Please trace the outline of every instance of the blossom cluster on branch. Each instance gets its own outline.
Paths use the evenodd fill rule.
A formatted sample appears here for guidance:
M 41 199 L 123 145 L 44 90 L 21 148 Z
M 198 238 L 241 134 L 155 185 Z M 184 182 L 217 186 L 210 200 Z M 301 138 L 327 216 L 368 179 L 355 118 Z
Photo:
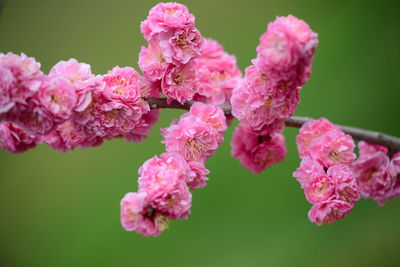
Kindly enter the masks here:
M 300 101 L 301 88 L 309 78 L 318 41 L 317 36 L 305 22 L 293 16 L 279 17 L 268 25 L 267 31 L 261 35 L 256 57 L 246 69 L 243 78 L 234 56 L 228 54 L 217 41 L 204 38 L 196 27 L 194 15 L 189 12 L 186 6 L 176 3 L 160 3 L 151 9 L 147 17 L 139 27 L 148 44 L 140 50 L 138 63 L 143 75 L 130 67 L 115 67 L 105 75 L 94 75 L 89 65 L 73 59 L 62 61 L 53 66 L 48 74 L 43 74 L 37 61 L 25 55 L 0 54 L 0 148 L 11 153 L 21 153 L 43 142 L 62 153 L 77 147 L 86 148 L 100 145 L 105 140 L 121 138 L 138 143 L 144 139 L 158 118 L 160 108 L 171 107 L 189 110 L 161 131 L 165 152 L 148 160 L 140 167 L 137 192 L 127 193 L 121 201 L 121 221 L 123 228 L 148 236 L 158 236 L 167 228 L 169 220 L 182 220 L 188 218 L 192 204 L 192 192 L 206 186 L 210 172 L 205 165 L 224 140 L 224 132 L 235 116 L 240 123 L 233 133 L 231 154 L 246 168 L 254 173 L 259 173 L 284 159 L 287 152 L 283 132 L 285 124 L 301 128 L 296 140 L 301 161 L 300 166 L 293 175 L 299 182 L 307 200 L 313 205 L 309 213 L 309 220 L 319 225 L 332 223 L 345 217 L 353 208 L 360 197 L 371 198 L 381 204 L 400 195 L 400 144 L 395 137 L 379 140 L 383 135 L 370 133 L 359 145 L 360 157 L 356 160 L 354 138 L 324 118 L 298 123 L 289 123 Z M 395 149 L 371 143 L 373 140 L 396 144 Z M 363 139 L 362 130 L 357 129 L 357 139 Z

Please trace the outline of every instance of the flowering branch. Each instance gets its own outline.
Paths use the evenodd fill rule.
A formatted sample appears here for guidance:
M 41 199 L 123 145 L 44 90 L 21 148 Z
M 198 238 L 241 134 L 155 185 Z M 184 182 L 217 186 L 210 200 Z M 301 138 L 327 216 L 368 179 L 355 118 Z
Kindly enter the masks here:
M 348 126 L 344 126 L 338 125 L 344 133 L 351 135 L 354 139 L 359 140 L 363 140 L 367 142 L 381 145 L 386 147 L 390 149 L 391 155 L 395 152 L 400 151 L 400 138 L 392 136 L 379 132 L 372 131 Z M 147 101 L 152 109 L 161 109 L 166 108 L 177 109 L 190 110 L 190 107 L 196 102 L 188 100 L 183 105 L 174 100 L 168 104 L 166 98 L 146 98 L 145 100 Z M 314 119 L 307 117 L 303 117 L 293 116 L 285 121 L 286 126 L 290 127 L 299 128 L 305 123 Z M 227 104 L 224 104 L 220 106 L 226 116 L 232 116 L 231 110 L 231 106 Z

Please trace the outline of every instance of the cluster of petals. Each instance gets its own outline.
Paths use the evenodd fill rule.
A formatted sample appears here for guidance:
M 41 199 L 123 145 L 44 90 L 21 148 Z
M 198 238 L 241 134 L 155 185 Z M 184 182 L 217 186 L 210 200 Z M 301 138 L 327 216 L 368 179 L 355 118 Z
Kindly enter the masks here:
M 162 129 L 162 133 L 166 147 L 166 151 L 181 154 L 188 162 L 195 161 L 204 162 L 211 156 L 212 156 L 223 141 L 223 136 L 222 132 L 226 129 L 226 120 L 222 111 L 219 107 L 198 102 L 192 106 L 190 112 L 182 115 L 178 121 L 174 121 L 168 128 Z
M 352 171 L 351 166 L 356 157 L 354 153 L 354 142 L 351 136 L 344 134 L 339 127 L 333 124 L 323 117 L 317 120 L 311 120 L 302 126 L 296 139 L 299 154 L 302 159 L 300 166 L 293 175 L 299 182 L 304 190 L 306 198 L 313 206 L 309 213 L 309 220 L 319 225 L 324 224 L 331 224 L 345 217 L 352 209 L 356 201 L 360 198 L 359 189 L 355 176 Z
M 343 164 L 336 164 L 328 168 L 324 168 L 320 163 L 308 157 L 304 157 L 301 162 L 300 167 L 292 174 L 299 182 L 305 193 L 306 199 L 313 205 L 308 215 L 310 221 L 315 223 L 318 225 L 327 224 L 331 224 L 345 217 L 352 209 L 355 203 L 360 197 L 357 183 L 349 165 Z
M 257 133 L 261 135 L 266 135 L 282 131 L 284 127 L 284 120 L 293 115 L 300 101 L 300 92 L 301 86 L 305 84 L 311 72 L 312 61 L 316 47 L 318 43 L 317 36 L 304 21 L 300 20 L 293 16 L 279 17 L 272 23 L 268 24 L 268 30 L 261 36 L 259 45 L 257 48 L 257 58 L 252 61 L 253 65 L 249 66 L 246 70 L 245 76 L 241 84 L 233 90 L 231 99 L 232 109 L 232 114 L 240 120 L 241 124 L 249 126 Z
M 235 56 L 227 54 L 222 47 L 217 41 L 210 39 L 204 39 L 202 46 L 202 54 L 194 59 L 197 84 L 196 82 L 197 92 L 193 100 L 195 100 L 216 105 L 220 105 L 226 103 L 230 103 L 230 97 L 231 99 L 233 89 L 237 87 L 240 83 L 242 75 L 237 65 Z
M 311 66 L 316 47 L 318 44 L 317 34 L 313 32 L 305 22 L 291 15 L 284 17 L 279 17 L 273 22 L 268 25 L 268 29 L 260 38 L 260 43 L 257 49 L 258 59 L 256 63 L 262 71 L 266 74 L 273 84 L 289 83 L 294 86 L 302 86 L 308 79 L 311 73 Z
M 34 147 L 41 142 L 41 138 L 37 136 L 29 133 L 14 124 L 6 122 L 2 122 L 4 123 L 0 123 L 0 148 L 7 152 L 12 153 L 19 153 L 24 152 L 29 149 Z
M 395 154 L 390 158 L 388 155 L 388 148 L 381 146 L 360 141 L 358 145 L 359 151 L 359 158 L 353 163 L 352 168 L 353 173 L 357 180 L 361 195 L 366 198 L 371 198 L 378 202 L 379 205 L 383 205 L 385 200 L 388 200 L 396 197 L 400 195 L 400 154 L 399 152 Z
M 356 156 L 354 152 L 355 145 L 351 136 L 344 133 L 336 126 L 323 117 L 317 120 L 311 120 L 303 125 L 300 129 L 298 136 L 296 137 L 296 141 L 300 157 L 309 157 L 318 162 L 327 168 L 332 166 L 337 163 L 344 164 L 350 164 L 355 160 Z
M 237 158 L 242 165 L 254 173 L 258 173 L 271 166 L 282 161 L 287 153 L 286 149 L 284 136 L 278 133 L 276 133 L 270 136 L 259 136 L 248 126 L 239 125 L 234 131 L 231 143 L 232 149 L 231 153 L 233 157 Z
M 195 20 L 194 15 L 190 14 L 186 6 L 176 3 L 160 3 L 151 9 L 147 18 L 141 24 L 141 31 L 148 43 L 148 47 L 142 47 L 139 56 L 139 66 L 147 79 L 153 82 L 160 82 L 161 91 L 168 97 L 168 101 L 176 100 L 182 104 L 187 100 L 191 100 L 196 92 L 195 67 L 193 59 L 200 55 L 203 39 L 199 31 L 195 26 Z
M 48 75 L 43 74 L 40 70 L 40 64 L 23 54 L 19 56 L 11 53 L 5 55 L 0 53 L 0 120 L 12 125 L 14 133 L 15 127 L 34 136 L 38 136 L 43 142 L 60 151 L 67 151 L 78 146 L 83 148 L 99 145 L 103 142 L 103 138 L 110 139 L 117 137 L 124 137 L 129 141 L 139 142 L 144 138 L 158 117 L 158 110 L 150 111 L 150 107 L 142 98 L 146 91 L 152 90 L 153 84 L 129 67 L 124 68 L 116 67 L 104 76 L 96 76 L 92 74 L 90 65 L 71 59 L 67 61 L 61 61 L 52 67 Z M 10 144 L 6 151 L 22 152 L 27 149 L 11 149 L 14 145 L 10 140 Z
M 146 161 L 139 170 L 138 193 L 128 193 L 121 202 L 121 224 L 127 231 L 135 231 L 146 236 L 157 236 L 165 229 L 167 220 L 178 220 L 187 219 L 190 214 L 190 210 L 192 203 L 192 197 L 191 190 L 205 187 L 208 180 L 206 176 L 209 172 L 205 167 L 204 163 L 216 150 L 223 140 L 223 132 L 227 129 L 226 120 L 222 109 L 217 106 L 197 102 L 191 107 L 190 112 L 184 114 L 168 128 L 162 130 L 162 134 L 165 138 L 166 150 L 160 157 L 156 156 Z

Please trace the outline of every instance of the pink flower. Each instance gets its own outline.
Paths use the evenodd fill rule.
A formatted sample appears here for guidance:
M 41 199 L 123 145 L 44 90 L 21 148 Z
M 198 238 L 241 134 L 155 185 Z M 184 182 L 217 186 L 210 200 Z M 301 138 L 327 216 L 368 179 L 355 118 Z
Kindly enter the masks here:
M 390 172 L 392 176 L 395 180 L 395 184 L 390 195 L 390 196 L 387 197 L 391 199 L 397 197 L 400 195 L 400 152 L 396 152 L 392 157 L 390 163 Z
M 0 148 L 7 152 L 12 153 L 20 153 L 24 152 L 29 149 L 34 147 L 40 143 L 40 138 L 34 135 L 28 133 L 14 124 L 5 122 L 0 123 Z
M 205 168 L 204 163 L 200 162 L 192 161 L 194 162 L 188 162 L 189 165 L 191 170 L 191 174 L 188 176 L 187 180 L 187 184 L 191 190 L 194 190 L 199 188 L 203 188 L 206 186 L 208 179 L 205 175 L 209 174 L 210 172 L 209 170 Z
M 168 98 L 169 104 L 172 100 L 176 100 L 182 104 L 187 100 L 191 100 L 196 92 L 195 81 L 195 67 L 192 61 L 184 65 L 178 66 L 171 64 L 168 67 L 162 80 L 161 87 L 162 91 Z
M 2 54 L 0 52 L 0 114 L 11 113 L 11 117 L 17 117 L 21 110 L 25 109 L 29 98 L 33 96 L 39 89 L 42 84 L 45 77 L 40 69 L 40 63 L 36 62 L 34 58 L 29 58 L 23 53 L 19 56 L 12 53 Z
M 252 80 L 253 76 L 246 76 L 241 85 L 234 90 L 231 100 L 232 108 L 232 114 L 239 119 L 240 123 L 244 125 L 249 126 L 259 135 L 267 135 L 273 133 L 283 131 L 283 121 L 293 115 L 294 112 L 300 100 L 300 88 L 280 88 L 276 87 L 261 91 L 258 87 L 254 86 L 254 82 L 259 83 L 261 82 L 258 77 L 257 81 Z
M 51 132 L 47 135 L 42 137 L 43 142 L 47 143 L 51 148 L 58 150 L 62 152 L 66 152 L 68 150 L 72 150 L 78 146 L 84 148 L 99 146 L 103 143 L 103 139 L 101 137 L 93 135 L 87 135 L 86 132 L 78 130 L 72 120 L 68 120 L 63 123 L 58 125 L 56 129 Z
M 151 81 L 155 81 L 160 80 L 163 76 L 169 64 L 166 62 L 161 50 L 161 49 L 156 41 L 151 41 L 148 48 L 142 47 L 139 55 L 139 59 L 138 64 L 144 75 L 146 77 Z
M 164 153 L 159 158 L 156 156 L 146 161 L 139 170 L 139 174 L 140 176 L 138 181 L 139 187 L 139 192 L 145 192 L 152 206 L 166 214 L 168 218 L 177 219 L 185 219 L 190 214 L 191 200 L 191 194 L 187 188 L 186 181 L 191 171 L 189 166 L 184 159 L 177 154 L 169 153 Z
M 308 151 L 314 142 L 320 137 L 326 133 L 331 131 L 338 132 L 340 131 L 339 127 L 333 124 L 325 118 L 321 118 L 317 120 L 311 120 L 306 123 L 300 128 L 299 133 L 296 137 L 296 141 L 299 153 L 301 157 L 305 157 L 305 156 L 309 155 Z
M 314 204 L 308 214 L 308 217 L 310 221 L 315 223 L 319 226 L 323 224 L 332 224 L 338 220 L 342 219 L 350 212 L 353 207 L 353 205 L 347 202 L 339 200 L 330 200 L 325 202 Z
M 190 117 L 185 115 L 184 119 L 171 125 L 171 126 L 162 130 L 162 134 L 165 139 L 163 142 L 166 144 L 166 151 L 177 153 L 184 157 L 188 161 L 198 161 L 203 162 L 207 160 L 210 156 L 214 154 L 223 140 L 223 135 L 220 133 L 209 124 L 193 116 Z
M 326 172 L 321 164 L 308 157 L 304 157 L 301 162 L 299 167 L 293 174 L 293 175 L 298 181 L 303 189 L 306 187 L 309 181 L 316 177 L 319 177 L 326 176 Z
M 90 104 L 92 97 L 92 92 L 98 90 L 102 90 L 103 86 L 104 86 L 101 80 L 101 77 L 96 77 L 92 74 L 90 65 L 85 63 L 81 63 L 76 60 L 72 58 L 67 61 L 61 61 L 52 67 L 49 73 L 49 77 L 52 79 L 57 78 L 63 78 L 69 81 L 72 87 L 75 91 L 77 95 L 77 104 L 74 111 L 80 112 L 84 110 Z
M 349 166 L 342 164 L 336 164 L 328 169 L 327 174 L 330 178 L 331 176 L 335 182 L 335 199 L 341 200 L 350 203 L 354 203 L 360 199 L 359 189 L 355 178 Z
M 68 80 L 61 78 L 52 78 L 44 87 L 40 88 L 38 95 L 41 103 L 46 110 L 53 116 L 56 123 L 60 123 L 70 118 L 74 109 L 75 109 L 77 102 L 77 95 L 74 89 L 68 81 Z
M 195 97 L 195 99 L 200 99 L 205 102 L 217 105 L 225 103 L 229 103 L 233 89 L 240 85 L 241 73 L 236 63 L 236 58 L 224 52 L 222 46 L 213 40 L 204 40 L 202 48 L 204 50 L 201 56 L 195 58 L 194 60 L 196 72 L 198 93 Z
M 383 205 L 385 200 L 390 199 L 397 179 L 390 173 L 390 161 L 387 155 L 378 149 L 375 153 L 369 153 L 363 154 L 364 151 L 373 151 L 374 147 L 372 146 L 367 149 L 368 144 L 364 142 L 359 142 L 360 152 L 360 158 L 354 162 L 352 166 L 352 170 L 357 181 L 362 196 L 366 198 L 371 198 L 378 202 L 379 205 Z
M 201 51 L 200 49 L 202 41 L 202 37 L 199 31 L 195 27 L 191 26 L 171 31 L 163 32 L 159 33 L 157 37 L 157 41 L 159 45 L 162 52 L 163 56 L 168 63 L 181 64 L 187 64 L 191 59 L 200 55 Z
M 146 20 L 141 23 L 141 30 L 146 40 L 150 40 L 154 36 L 160 33 L 169 31 L 170 30 L 180 29 L 188 27 L 194 27 L 195 19 L 193 15 L 189 13 L 187 7 L 181 4 L 175 3 L 160 3 L 153 7 L 150 11 L 148 16 Z
M 283 136 L 279 134 L 275 134 L 271 136 L 259 136 L 252 131 L 250 127 L 239 125 L 234 131 L 231 144 L 232 148 L 232 156 L 238 159 L 242 165 L 254 173 L 258 173 L 271 166 L 283 160 L 287 152 L 286 153 L 285 141 Z
M 327 200 L 330 199 L 335 191 L 335 181 L 330 177 L 326 175 L 321 175 L 323 176 L 315 176 L 308 181 L 305 187 L 305 194 L 308 201 L 312 204 L 319 203 Z
M 302 86 L 307 80 L 311 72 L 310 70 L 315 49 L 318 43 L 317 36 L 304 21 L 300 20 L 293 16 L 279 17 L 272 23 L 268 24 L 268 31 L 263 34 L 260 38 L 260 45 L 257 47 L 258 59 L 256 63 L 274 84 L 276 85 L 282 82 L 288 82 L 294 86 Z
M 158 236 L 168 227 L 166 218 L 156 210 L 148 204 L 146 193 L 142 192 L 143 193 L 127 193 L 121 201 L 121 216 L 120 214 L 121 223 L 125 230 L 130 231 L 135 231 L 142 235 L 149 236 Z
M 148 112 L 144 114 L 143 115 L 138 124 L 139 125 L 136 125 L 134 129 L 129 132 L 124 134 L 124 138 L 125 137 L 127 141 L 133 141 L 136 143 L 140 143 L 143 139 L 147 138 L 147 134 L 150 132 L 152 125 L 156 123 L 158 119 L 160 111 L 157 109 L 153 109 Z
M 191 107 L 189 113 L 185 113 L 185 114 L 181 116 L 180 120 L 185 120 L 187 117 L 189 121 L 193 116 L 207 123 L 219 132 L 223 132 L 227 129 L 226 120 L 224 113 L 220 107 L 212 105 L 204 104 L 200 102 L 195 102 Z

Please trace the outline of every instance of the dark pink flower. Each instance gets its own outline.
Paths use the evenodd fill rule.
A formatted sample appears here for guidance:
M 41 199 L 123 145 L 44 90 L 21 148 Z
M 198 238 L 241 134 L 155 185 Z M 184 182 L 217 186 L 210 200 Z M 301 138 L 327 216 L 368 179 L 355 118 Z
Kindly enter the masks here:
M 308 214 L 308 217 L 310 221 L 315 223 L 319 226 L 323 224 L 332 224 L 338 220 L 342 219 L 350 212 L 353 207 L 353 205 L 347 202 L 339 200 L 330 200 L 320 203 L 314 204 Z
M 16 125 L 11 123 L 4 122 L 0 124 L 0 148 L 7 152 L 12 153 L 20 153 L 24 152 L 29 149 L 34 147 L 42 141 L 39 137 L 29 133 L 20 128 Z

